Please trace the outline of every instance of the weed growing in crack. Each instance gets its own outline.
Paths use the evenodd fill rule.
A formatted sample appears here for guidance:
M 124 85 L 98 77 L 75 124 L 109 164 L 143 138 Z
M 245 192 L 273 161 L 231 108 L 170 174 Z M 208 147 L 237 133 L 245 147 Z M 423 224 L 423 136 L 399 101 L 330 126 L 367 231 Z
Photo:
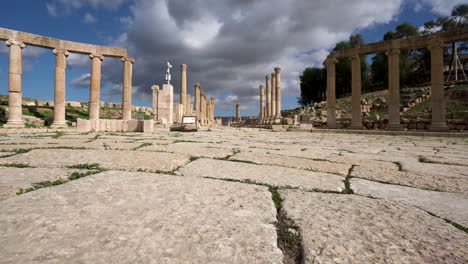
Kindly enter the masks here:
M 241 152 L 240 151 L 239 149 L 233 149 L 233 153 L 222 158 L 216 158 L 214 159 L 223 160 L 229 160 L 229 158 Z
M 80 164 L 69 166 L 67 166 L 67 168 L 76 169 L 95 170 L 98 171 L 104 171 L 105 169 L 100 167 L 100 164 L 96 163 L 85 163 L 84 164 Z
M 342 193 L 347 194 L 354 194 L 354 192 L 351 188 L 350 180 L 352 177 L 351 175 L 353 170 L 356 165 L 352 165 L 348 171 L 348 173 L 346 177 L 345 178 L 344 182 L 345 188 L 342 192 Z
M 194 161 L 200 158 L 201 157 L 191 156 L 190 156 L 189 160 L 192 161 Z
M 56 130 L 55 135 L 52 136 L 52 138 L 56 139 L 64 135 L 64 132 L 62 131 L 57 131 Z
M 143 143 L 140 145 L 132 149 L 133 150 L 137 150 L 143 147 L 147 146 L 151 146 L 152 144 L 153 143 L 146 142 L 144 143 Z
M 98 139 L 100 136 L 101 135 L 94 135 L 96 136 L 87 141 L 84 143 L 89 143 L 94 141 Z
M 28 168 L 30 167 L 29 164 L 21 163 L 9 163 L 7 164 L 0 164 L 1 167 L 8 167 L 23 168 Z

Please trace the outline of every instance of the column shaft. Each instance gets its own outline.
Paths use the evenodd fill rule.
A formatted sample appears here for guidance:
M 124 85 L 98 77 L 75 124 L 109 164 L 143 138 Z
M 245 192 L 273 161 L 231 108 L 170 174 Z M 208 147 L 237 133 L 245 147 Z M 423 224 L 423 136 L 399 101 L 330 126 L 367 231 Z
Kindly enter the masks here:
M 194 102 L 195 106 L 195 113 L 198 121 L 198 123 L 201 117 L 200 114 L 201 111 L 200 106 L 201 105 L 200 100 L 200 84 L 198 83 L 196 84 L 195 85 L 195 98 Z
M 270 118 L 271 116 L 271 90 L 270 75 L 266 75 L 265 77 L 266 85 L 266 105 L 265 118 Z
M 397 49 L 392 49 L 386 52 L 388 59 L 388 70 L 389 68 L 388 77 L 388 83 L 389 87 L 388 96 L 389 122 L 386 129 L 393 130 L 401 130 L 400 119 L 400 85 L 399 62 L 399 57 L 400 51 Z
M 54 119 L 50 127 L 67 127 L 65 116 L 66 96 L 66 58 L 69 54 L 68 51 L 59 49 L 54 49 L 53 52 L 56 56 L 55 78 L 54 99 Z
M 275 86 L 276 92 L 275 96 L 276 102 L 276 112 L 275 117 L 277 118 L 281 118 L 281 93 L 280 82 L 281 84 L 280 78 L 281 68 L 277 67 L 275 69 Z
M 6 45 L 10 47 L 9 50 L 9 61 L 8 90 L 9 94 L 8 107 L 8 118 L 7 122 L 3 127 L 24 127 L 24 123 L 22 119 L 22 49 L 26 46 L 21 42 L 13 40 L 6 41 Z
M 192 115 L 191 99 L 191 95 L 189 94 L 187 94 L 186 97 L 186 102 L 185 104 L 186 108 L 185 106 L 186 112 L 185 111 L 186 115 Z
M 359 55 L 354 55 L 352 58 L 352 114 L 351 129 L 362 129 L 361 106 L 361 61 Z
M 264 119 L 265 116 L 264 111 L 264 89 L 263 85 L 260 85 L 259 89 L 260 91 L 260 112 L 259 116 L 260 120 Z
M 326 60 L 327 82 L 327 127 L 330 128 L 336 128 L 336 99 L 335 84 L 336 86 L 335 77 L 335 65 L 337 61 L 335 58 L 330 58 Z
M 444 46 L 442 42 L 437 42 L 430 46 L 431 58 L 431 88 L 432 110 L 432 122 L 430 130 L 435 131 L 448 131 L 446 120 L 446 113 L 444 93 L 444 75 L 443 48 Z
M 126 58 L 122 58 L 123 64 L 124 62 L 123 79 L 123 89 L 122 104 L 123 109 L 122 116 L 123 120 L 131 120 L 131 116 L 132 94 L 132 66 L 134 62 L 134 59 L 130 57 L 124 57 Z
M 95 120 L 99 119 L 100 101 L 100 96 L 101 74 L 101 67 L 103 56 L 95 54 L 91 54 L 90 57 L 92 59 L 91 70 L 90 92 L 89 115 L 89 120 Z
M 239 122 L 241 120 L 240 111 L 240 105 L 238 104 L 236 104 L 236 122 Z
M 180 85 L 180 104 L 183 105 L 183 112 L 185 115 L 189 115 L 189 105 L 187 105 L 187 101 L 186 97 L 187 91 L 187 85 L 186 72 L 187 66 L 184 64 L 182 64 L 180 68 L 181 72 Z
M 275 119 L 274 118 L 276 114 L 276 84 L 275 73 L 271 73 L 271 102 L 270 100 L 271 108 L 271 118 Z

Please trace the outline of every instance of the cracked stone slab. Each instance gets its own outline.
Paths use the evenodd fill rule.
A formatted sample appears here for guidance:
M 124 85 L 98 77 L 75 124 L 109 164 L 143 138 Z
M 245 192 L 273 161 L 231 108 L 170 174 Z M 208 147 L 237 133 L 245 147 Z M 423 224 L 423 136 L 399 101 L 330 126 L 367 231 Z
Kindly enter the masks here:
M 0 245 L 0 253 L 3 262 L 14 263 L 46 262 L 51 263 L 282 263 L 282 252 L 276 245 L 276 211 L 270 193 L 266 187 L 191 177 L 182 177 L 144 173 L 108 171 L 53 187 L 45 188 L 0 201 Z
M 401 171 L 375 167 L 355 166 L 350 174 L 353 177 L 363 178 L 372 180 L 406 185 L 418 188 L 440 190 L 450 192 L 456 192 L 468 194 L 468 178 L 445 177 L 419 173 Z
M 154 152 L 144 152 L 120 150 L 114 150 L 110 151 L 102 150 L 83 150 L 55 149 L 51 150 L 47 149 L 36 149 L 29 152 L 1 159 L 3 163 L 24 163 L 36 167 L 47 167 L 52 168 L 59 167 L 63 167 L 87 163 L 98 163 L 102 168 L 111 169 L 135 171 L 141 169 L 151 171 L 170 171 L 188 162 L 189 160 L 188 156 L 179 154 Z
M 143 147 L 138 150 L 143 151 L 160 151 L 171 152 L 193 156 L 197 157 L 218 158 L 222 158 L 233 154 L 232 149 L 223 148 L 219 148 L 217 144 L 196 143 L 192 142 L 182 142 L 178 143 L 175 143 L 167 145 L 152 145 Z
M 326 160 L 316 160 L 285 156 L 277 155 L 265 154 L 242 151 L 229 158 L 231 160 L 245 160 L 254 162 L 260 164 L 274 165 L 287 167 L 301 169 L 307 169 L 315 171 L 322 172 L 337 174 L 344 176 L 348 175 L 348 172 L 351 167 L 349 164 L 330 162 Z
M 16 196 L 16 193 L 21 189 L 26 189 L 33 186 L 33 183 L 36 183 L 46 181 L 54 181 L 60 179 L 65 179 L 73 173 L 71 172 L 78 171 L 73 169 L 51 168 L 27 168 L 5 167 L 0 167 L 0 200 Z
M 468 263 L 468 234 L 447 223 L 443 220 L 407 204 L 352 195 L 315 193 L 296 190 L 280 190 L 280 194 L 283 199 L 283 207 L 288 217 L 292 219 L 299 228 L 303 239 L 305 263 L 409 263 Z
M 343 180 L 345 178 L 332 174 L 324 173 L 281 167 L 265 165 L 258 165 L 238 162 L 210 159 L 198 159 L 182 167 L 176 171 L 177 174 L 185 176 L 208 177 L 223 179 L 250 180 L 261 183 L 277 186 L 290 186 L 308 190 L 313 189 L 336 191 L 342 191 L 344 187 Z
M 409 187 L 379 183 L 361 179 L 353 178 L 351 181 L 351 187 L 355 193 L 362 195 L 376 197 L 391 200 L 405 202 L 430 212 L 438 216 L 452 221 L 462 225 L 468 228 L 468 195 L 456 193 L 438 192 L 418 189 Z

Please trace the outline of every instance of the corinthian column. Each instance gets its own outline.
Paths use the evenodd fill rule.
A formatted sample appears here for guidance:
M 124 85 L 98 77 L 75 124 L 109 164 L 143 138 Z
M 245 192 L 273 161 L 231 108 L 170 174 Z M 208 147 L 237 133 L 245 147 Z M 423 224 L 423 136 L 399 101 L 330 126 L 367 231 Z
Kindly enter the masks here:
M 275 73 L 271 73 L 271 102 L 270 100 L 271 108 L 271 118 L 275 119 L 274 118 L 276 114 L 276 84 Z
M 132 66 L 134 62 L 134 59 L 130 57 L 125 57 L 120 60 L 124 63 L 123 80 L 123 94 L 122 98 L 123 112 L 122 117 L 123 115 L 123 120 L 131 120 L 131 116 L 132 86 Z
M 104 58 L 102 55 L 95 54 L 91 54 L 88 56 L 92 59 L 91 70 L 90 92 L 89 115 L 89 120 L 99 120 L 100 101 L 100 97 L 101 75 L 101 65 Z
M 66 102 L 65 98 L 66 90 L 66 58 L 69 54 L 69 52 L 65 50 L 61 49 L 54 49 L 53 52 L 56 56 L 55 77 L 54 100 L 54 119 L 50 127 L 67 127 L 65 116 L 65 106 Z
M 187 67 L 186 64 L 182 64 L 180 68 L 181 72 L 180 83 L 180 104 L 183 105 L 183 113 L 185 113 L 185 115 L 189 115 L 189 105 L 187 105 L 186 94 L 187 94 L 187 90 L 186 71 Z
M 275 73 L 275 83 L 276 95 L 275 93 L 276 99 L 276 112 L 275 117 L 277 118 L 281 118 L 281 98 L 280 77 L 281 69 L 280 67 L 276 67 L 275 69 L 274 67 Z
M 9 46 L 9 62 L 8 89 L 9 93 L 8 110 L 8 118 L 7 122 L 3 127 L 24 127 L 24 123 L 22 119 L 22 49 L 26 46 L 22 42 L 14 40 L 8 40 L 5 45 Z
M 329 57 L 325 62 L 326 69 L 327 75 L 327 127 L 330 128 L 336 128 L 336 101 L 335 84 L 336 86 L 335 77 L 335 64 L 337 63 L 337 59 L 333 57 Z
M 388 83 L 389 87 L 388 96 L 389 120 L 387 127 L 387 129 L 392 130 L 401 130 L 400 119 L 400 87 L 399 64 L 399 59 L 400 49 L 391 49 L 386 52 L 386 54 L 388 57 L 388 70 L 389 68 L 388 77 Z
M 265 118 L 270 118 L 271 116 L 271 92 L 270 79 L 270 75 L 266 75 L 265 77 L 266 87 L 266 110 L 264 114 L 265 114 Z
M 351 129 L 362 129 L 361 106 L 361 62 L 360 57 L 357 53 L 356 55 L 352 56 L 352 110 L 352 114 Z
M 195 106 L 195 112 L 197 119 L 198 120 L 200 120 L 201 116 L 200 115 L 201 110 L 200 107 L 200 86 L 201 86 L 199 82 L 198 82 L 194 85 L 195 91 L 195 98 L 194 102 Z
M 447 131 L 449 130 L 446 123 L 446 111 L 444 93 L 444 78 L 443 71 L 444 73 L 443 50 L 444 45 L 443 42 L 437 41 L 430 46 L 429 49 L 431 53 L 431 89 L 432 111 L 432 122 L 430 130 L 435 131 Z
M 264 119 L 265 116 L 264 111 L 264 89 L 263 85 L 261 85 L 259 86 L 260 90 L 260 111 L 259 118 L 260 120 Z

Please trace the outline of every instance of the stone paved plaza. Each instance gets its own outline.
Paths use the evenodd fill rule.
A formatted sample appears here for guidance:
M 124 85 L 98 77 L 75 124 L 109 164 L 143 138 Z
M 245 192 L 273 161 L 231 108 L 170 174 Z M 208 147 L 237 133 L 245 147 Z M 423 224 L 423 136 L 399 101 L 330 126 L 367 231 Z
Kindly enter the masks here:
M 228 127 L 195 133 L 166 132 L 144 133 L 84 133 L 12 134 L 0 136 L 0 263 L 301 263 L 451 263 L 468 263 L 468 138 L 459 138 L 277 132 L 266 130 Z

